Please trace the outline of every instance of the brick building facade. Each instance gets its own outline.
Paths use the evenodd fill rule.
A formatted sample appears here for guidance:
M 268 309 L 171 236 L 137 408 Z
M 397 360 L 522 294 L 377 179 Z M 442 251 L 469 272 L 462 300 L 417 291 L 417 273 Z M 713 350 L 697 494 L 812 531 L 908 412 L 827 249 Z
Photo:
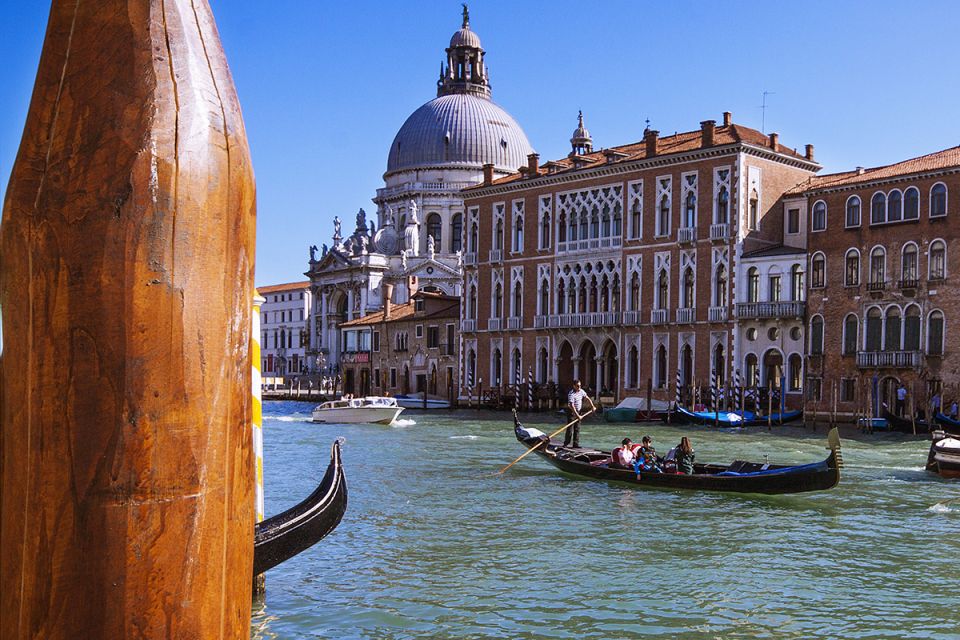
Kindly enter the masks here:
M 777 134 L 767 135 L 733 123 L 727 112 L 721 125 L 706 120 L 698 130 L 662 137 L 649 129 L 638 143 L 596 151 L 582 121 L 571 139 L 573 150 L 568 157 L 541 165 L 535 154 L 517 174 L 494 180 L 491 170 L 482 184 L 464 190 L 466 211 L 462 327 L 463 368 L 461 397 L 478 387 L 505 387 L 530 371 L 538 382 L 558 382 L 563 388 L 579 377 L 593 394 L 639 395 L 650 379 L 657 399 L 672 400 L 677 374 L 683 385 L 708 384 L 714 372 L 722 382 L 730 379 L 743 360 L 735 324 L 736 303 L 745 300 L 735 277 L 742 255 L 784 245 L 785 232 L 781 195 L 819 170 L 809 144 L 803 154 L 780 144 Z

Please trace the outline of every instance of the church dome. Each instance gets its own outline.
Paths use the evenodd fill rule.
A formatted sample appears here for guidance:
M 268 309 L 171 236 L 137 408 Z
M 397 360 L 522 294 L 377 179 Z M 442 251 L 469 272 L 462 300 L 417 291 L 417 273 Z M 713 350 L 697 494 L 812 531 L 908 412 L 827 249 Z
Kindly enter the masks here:
M 514 118 L 491 100 L 466 93 L 452 93 L 437 97 L 418 108 L 403 124 L 391 145 L 388 157 L 387 174 L 416 168 L 454 166 L 467 166 L 479 168 L 484 164 L 491 163 L 499 170 L 513 172 L 526 165 L 528 155 L 534 152 L 525 134 Z
M 481 43 L 479 38 L 476 33 L 467 27 L 464 27 L 454 33 L 451 38 L 449 46 L 450 48 L 461 47 L 469 47 L 479 49 L 481 48 Z

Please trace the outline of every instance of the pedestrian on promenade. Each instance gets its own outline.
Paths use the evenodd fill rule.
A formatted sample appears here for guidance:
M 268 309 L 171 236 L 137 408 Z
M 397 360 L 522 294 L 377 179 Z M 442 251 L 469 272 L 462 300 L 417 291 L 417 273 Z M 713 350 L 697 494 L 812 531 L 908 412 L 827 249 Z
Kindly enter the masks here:
M 579 448 L 579 442 L 580 426 L 582 415 L 582 403 L 585 398 L 591 406 L 591 411 L 595 410 L 595 406 L 588 394 L 582 387 L 580 379 L 573 382 L 573 388 L 568 394 L 567 421 L 573 423 L 565 432 L 564 446 L 571 446 L 574 448 Z

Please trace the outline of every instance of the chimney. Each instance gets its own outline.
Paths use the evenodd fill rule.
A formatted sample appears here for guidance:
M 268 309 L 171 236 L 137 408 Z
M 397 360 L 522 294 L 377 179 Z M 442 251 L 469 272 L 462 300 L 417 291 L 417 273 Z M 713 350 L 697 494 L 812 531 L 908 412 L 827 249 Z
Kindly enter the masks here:
M 856 169 L 856 174 L 859 175 L 863 175 L 865 171 L 865 168 L 862 166 L 857 166 Z
M 383 292 L 384 302 L 384 321 L 391 319 L 392 303 L 392 297 L 394 288 L 393 284 L 385 282 L 383 286 L 384 294 Z
M 728 111 L 724 111 L 726 112 L 723 112 L 723 126 L 730 126 L 732 123 L 732 113 Z
M 657 155 L 658 147 L 658 136 L 659 132 L 656 130 L 648 130 L 645 132 L 644 139 L 647 158 Z
M 483 185 L 487 186 L 491 185 L 493 181 L 494 169 L 494 163 L 488 163 L 483 165 Z
M 778 142 L 779 134 L 774 132 L 769 134 L 769 142 L 770 146 L 773 151 L 778 151 Z
M 714 120 L 701 121 L 702 141 L 701 147 L 706 148 L 714 146 L 714 136 L 716 124 Z
M 533 153 L 527 156 L 528 163 L 527 167 L 528 177 L 536 177 L 539 172 L 539 154 Z
M 806 159 L 810 161 L 814 161 L 814 144 L 805 144 L 805 155 Z

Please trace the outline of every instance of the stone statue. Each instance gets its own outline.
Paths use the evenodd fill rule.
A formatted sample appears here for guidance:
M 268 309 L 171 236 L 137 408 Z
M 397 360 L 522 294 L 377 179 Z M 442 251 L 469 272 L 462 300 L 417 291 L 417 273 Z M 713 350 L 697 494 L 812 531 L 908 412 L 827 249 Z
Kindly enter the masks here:
M 394 220 L 392 207 L 386 203 L 382 226 L 394 226 Z
M 341 237 L 341 222 L 338 216 L 335 216 L 333 223 L 334 223 L 334 236 L 333 236 L 335 243 L 338 243 Z
M 404 253 L 414 256 L 419 256 L 419 237 L 417 213 L 417 208 L 415 203 L 411 199 L 410 204 L 411 210 L 410 215 L 407 220 L 406 228 L 404 230 Z
M 435 243 L 434 239 L 432 235 L 428 235 L 427 242 L 427 249 L 428 257 L 432 260 L 435 256 Z
M 366 214 L 363 208 L 360 208 L 358 213 L 356 217 L 356 233 L 367 233 Z
M 408 222 L 408 226 L 410 223 L 415 224 L 420 224 L 417 216 L 418 208 L 416 202 L 410 199 L 409 204 L 411 213 L 410 218 Z
M 401 266 L 404 271 L 407 267 L 407 253 L 404 251 L 401 255 Z
M 322 256 L 326 256 L 329 250 L 327 245 L 323 243 L 322 248 Z
M 369 247 L 369 238 L 365 235 L 359 235 L 359 247 L 360 253 L 364 254 L 368 253 Z
M 455 254 L 457 259 L 457 268 L 458 270 L 462 270 L 463 266 L 463 255 L 461 250 L 457 250 Z
M 311 245 L 309 248 L 310 255 L 310 259 L 311 263 L 316 261 L 316 253 L 318 249 L 319 248 L 315 245 Z

